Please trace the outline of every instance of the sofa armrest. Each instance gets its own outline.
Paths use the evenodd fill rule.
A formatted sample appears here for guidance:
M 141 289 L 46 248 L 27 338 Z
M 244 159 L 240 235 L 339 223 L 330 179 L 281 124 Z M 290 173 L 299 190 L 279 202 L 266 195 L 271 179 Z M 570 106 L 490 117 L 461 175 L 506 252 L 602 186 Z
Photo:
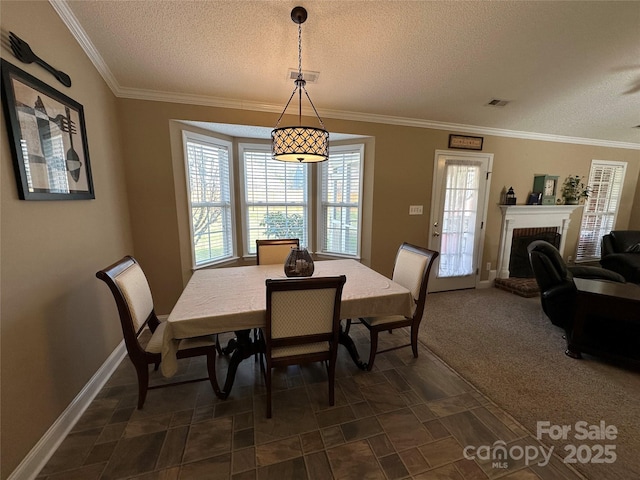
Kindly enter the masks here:
M 615 253 L 613 242 L 612 238 L 610 234 L 608 234 L 603 236 L 602 240 L 601 249 L 601 257 L 602 257 Z
M 540 293 L 543 300 L 552 301 L 558 299 L 562 299 L 571 298 L 571 295 L 575 295 L 576 289 L 575 284 L 571 281 L 567 281 L 560 284 L 554 286 Z
M 620 274 L 611 270 L 606 270 L 608 269 L 592 266 L 573 266 L 568 268 L 574 277 L 588 279 L 592 279 L 605 280 L 622 283 L 626 282 L 625 278 Z

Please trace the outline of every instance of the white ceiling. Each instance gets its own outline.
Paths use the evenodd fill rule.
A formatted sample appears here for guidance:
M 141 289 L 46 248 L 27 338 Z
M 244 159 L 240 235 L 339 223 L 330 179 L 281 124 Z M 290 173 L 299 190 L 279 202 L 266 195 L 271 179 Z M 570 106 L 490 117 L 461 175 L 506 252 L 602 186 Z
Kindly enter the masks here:
M 302 69 L 320 72 L 319 81 L 306 87 L 329 131 L 332 117 L 437 128 L 463 133 L 478 133 L 640 148 L 640 107 L 640 1 L 356 1 L 306 0 L 220 1 L 216 0 L 176 1 L 50 0 L 118 97 L 163 100 L 274 112 L 274 125 L 294 87 L 287 70 L 298 68 L 297 27 L 290 18 L 291 9 L 299 3 L 308 10 L 309 17 L 302 27 Z M 486 106 L 494 98 L 511 102 L 503 107 Z M 287 111 L 296 114 L 297 103 Z

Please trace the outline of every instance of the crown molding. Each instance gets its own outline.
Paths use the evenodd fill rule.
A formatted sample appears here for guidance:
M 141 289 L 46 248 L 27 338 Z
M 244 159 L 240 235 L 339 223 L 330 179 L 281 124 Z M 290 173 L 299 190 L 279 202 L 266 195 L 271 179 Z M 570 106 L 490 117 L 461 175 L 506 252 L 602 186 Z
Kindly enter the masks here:
M 128 88 L 121 87 L 68 6 L 66 0 L 48 0 L 83 49 L 116 97 L 122 98 L 194 105 L 274 113 L 280 113 L 283 106 L 236 99 Z M 468 133 L 552 142 L 626 149 L 640 150 L 640 143 L 622 142 L 521 131 L 435 121 L 411 118 L 333 110 L 319 110 L 320 117 L 371 123 L 376 123 Z M 302 110 L 305 116 L 313 116 L 313 111 L 308 108 Z
M 343 120 L 404 126 L 451 131 L 462 133 L 486 135 L 552 142 L 640 150 L 640 144 L 548 134 L 512 130 L 418 119 L 401 117 L 334 110 L 325 110 L 319 109 L 318 112 L 323 119 L 328 118 Z M 280 113 L 283 106 L 234 99 L 135 89 L 121 89 L 114 95 L 123 98 L 214 107 L 273 113 Z M 303 108 L 302 113 L 306 116 L 314 116 L 313 110 L 309 108 Z
M 119 89 L 119 84 L 106 64 L 100 54 L 94 46 L 77 20 L 75 16 L 68 6 L 66 0 L 49 0 L 49 2 L 65 24 L 98 71 L 112 91 L 116 96 Z

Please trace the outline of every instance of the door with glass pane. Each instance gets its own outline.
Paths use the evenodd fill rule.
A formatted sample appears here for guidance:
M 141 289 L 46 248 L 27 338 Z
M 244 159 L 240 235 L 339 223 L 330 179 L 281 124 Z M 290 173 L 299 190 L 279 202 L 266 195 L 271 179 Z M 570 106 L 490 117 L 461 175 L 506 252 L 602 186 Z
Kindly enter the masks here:
M 483 226 L 486 222 L 486 206 L 489 187 L 489 175 L 493 158 L 493 154 L 464 153 L 436 151 L 430 231 L 430 248 L 441 253 L 433 267 L 429 291 L 439 291 L 475 288 L 478 278 L 484 234 Z

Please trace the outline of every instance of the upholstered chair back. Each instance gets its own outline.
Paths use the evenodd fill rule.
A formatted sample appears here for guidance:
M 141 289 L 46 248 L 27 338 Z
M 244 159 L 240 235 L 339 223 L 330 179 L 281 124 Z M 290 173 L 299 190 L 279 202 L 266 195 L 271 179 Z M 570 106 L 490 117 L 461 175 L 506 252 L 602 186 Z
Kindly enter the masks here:
M 150 288 L 146 277 L 138 263 L 134 263 L 117 275 L 114 280 L 120 290 L 129 310 L 135 331 L 137 332 L 143 327 L 153 310 L 153 300 Z
M 300 279 L 267 280 L 267 312 L 266 341 L 272 357 L 277 358 L 290 355 L 298 355 L 330 350 L 329 342 L 335 336 L 336 341 L 339 328 L 339 313 L 342 287 L 346 279 L 342 277 L 312 277 Z
M 428 260 L 426 256 L 404 249 L 400 249 L 397 255 L 393 272 L 392 280 L 410 290 L 414 301 L 417 301 L 424 271 Z
M 275 239 L 273 240 L 256 240 L 257 263 L 261 265 L 280 264 L 284 265 L 286 259 L 291 251 L 292 248 L 299 247 L 299 239 Z
M 336 294 L 336 288 L 325 289 L 279 291 L 273 292 L 271 299 L 271 338 L 298 337 L 303 335 L 327 333 L 331 332 L 333 328 L 334 301 Z
M 398 251 L 395 262 L 393 273 L 392 280 L 410 290 L 414 301 L 413 313 L 416 314 L 416 308 L 419 304 L 422 296 L 426 296 L 426 288 L 431 265 L 438 253 L 425 250 L 415 250 L 407 248 L 404 244 Z M 421 305 L 424 306 L 424 301 Z

